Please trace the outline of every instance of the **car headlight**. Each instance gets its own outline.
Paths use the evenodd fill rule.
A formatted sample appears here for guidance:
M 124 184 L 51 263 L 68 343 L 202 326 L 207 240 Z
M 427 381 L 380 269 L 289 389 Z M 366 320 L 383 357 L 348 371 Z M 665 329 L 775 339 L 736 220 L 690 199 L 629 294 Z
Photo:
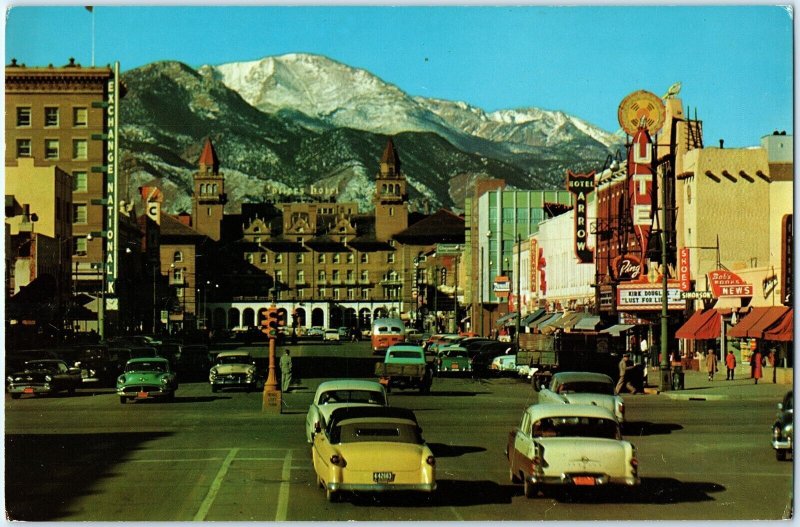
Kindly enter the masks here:
M 14 382 L 14 378 L 10 376 L 7 377 L 7 382 L 11 383 Z
M 168 376 L 162 376 L 160 380 L 162 382 L 160 383 L 164 385 L 168 384 L 169 380 Z
M 52 381 L 52 377 L 50 375 L 46 375 L 45 377 L 45 381 L 47 382 L 51 382 Z
M 211 369 L 209 375 L 209 379 L 213 381 L 216 377 L 217 376 L 217 372 L 216 369 Z
M 124 384 L 126 381 L 126 377 L 123 375 L 122 375 L 118 377 L 117 382 L 119 384 Z

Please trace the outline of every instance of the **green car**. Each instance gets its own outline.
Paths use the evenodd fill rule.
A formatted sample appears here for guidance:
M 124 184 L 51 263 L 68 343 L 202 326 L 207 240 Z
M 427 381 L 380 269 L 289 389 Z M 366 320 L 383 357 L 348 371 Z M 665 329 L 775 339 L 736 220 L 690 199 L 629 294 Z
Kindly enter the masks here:
M 437 353 L 435 364 L 437 375 L 449 374 L 466 374 L 472 372 L 472 362 L 468 355 L 466 348 L 454 345 L 446 345 L 440 347 Z
M 127 400 L 134 400 L 161 399 L 172 400 L 179 384 L 175 375 L 171 370 L 169 360 L 159 357 L 141 357 L 128 360 L 124 371 L 117 379 L 117 393 L 120 398 L 120 403 L 125 404 Z

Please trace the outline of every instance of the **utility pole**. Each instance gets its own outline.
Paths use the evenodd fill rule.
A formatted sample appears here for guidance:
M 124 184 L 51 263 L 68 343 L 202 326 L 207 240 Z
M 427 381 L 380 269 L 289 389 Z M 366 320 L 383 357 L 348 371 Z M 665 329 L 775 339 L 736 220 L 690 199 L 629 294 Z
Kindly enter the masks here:
M 521 320 L 521 288 L 520 284 L 521 266 L 521 238 L 519 232 L 516 237 L 517 260 L 516 281 L 516 305 L 515 334 L 515 348 L 514 352 L 519 352 L 519 336 Z

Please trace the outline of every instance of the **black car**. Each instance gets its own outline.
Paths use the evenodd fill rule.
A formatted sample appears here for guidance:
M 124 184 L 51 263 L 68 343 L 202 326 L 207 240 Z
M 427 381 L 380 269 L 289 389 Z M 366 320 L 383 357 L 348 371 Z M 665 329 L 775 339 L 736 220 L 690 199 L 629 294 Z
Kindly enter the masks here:
M 115 381 L 117 373 L 117 366 L 115 361 L 107 346 L 99 344 L 87 344 L 85 345 L 75 346 L 69 353 L 64 355 L 65 360 L 72 366 L 79 369 L 83 383 L 104 386 L 112 386 Z
M 24 394 L 36 395 L 49 394 L 65 391 L 72 395 L 81 384 L 81 374 L 78 368 L 70 368 L 65 361 L 57 359 L 39 359 L 26 362 L 23 369 L 7 376 L 7 390 L 10 394 L 12 399 L 18 399 Z
M 784 397 L 783 401 L 777 405 L 778 409 L 776 420 L 772 428 L 772 445 L 775 450 L 777 460 L 781 461 L 786 460 L 788 454 L 793 455 L 793 391 L 789 391 Z
M 183 379 L 196 376 L 207 377 L 209 369 L 212 364 L 208 346 L 199 344 L 168 344 L 166 343 L 161 346 L 160 355 L 168 359 L 173 370 Z
M 489 366 L 491 365 L 493 359 L 501 355 L 508 354 L 512 355 L 516 354 L 514 344 L 502 342 L 494 341 L 485 343 L 478 348 L 472 358 L 472 362 L 473 376 L 487 376 L 490 372 Z

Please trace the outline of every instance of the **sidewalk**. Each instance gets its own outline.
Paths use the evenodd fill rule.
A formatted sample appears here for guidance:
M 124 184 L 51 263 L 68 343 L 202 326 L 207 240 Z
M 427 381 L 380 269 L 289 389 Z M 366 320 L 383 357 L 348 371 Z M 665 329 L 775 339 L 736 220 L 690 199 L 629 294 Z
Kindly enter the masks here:
M 713 381 L 708 381 L 707 373 L 693 370 L 684 371 L 684 390 L 658 392 L 658 378 L 649 380 L 649 388 L 645 388 L 647 394 L 655 394 L 672 399 L 693 400 L 759 399 L 774 400 L 777 404 L 789 390 L 794 389 L 792 384 L 773 384 L 771 370 L 756 386 L 753 379 L 749 378 L 749 371 L 744 374 L 737 370 L 735 381 L 726 381 L 724 371 L 717 373 Z

